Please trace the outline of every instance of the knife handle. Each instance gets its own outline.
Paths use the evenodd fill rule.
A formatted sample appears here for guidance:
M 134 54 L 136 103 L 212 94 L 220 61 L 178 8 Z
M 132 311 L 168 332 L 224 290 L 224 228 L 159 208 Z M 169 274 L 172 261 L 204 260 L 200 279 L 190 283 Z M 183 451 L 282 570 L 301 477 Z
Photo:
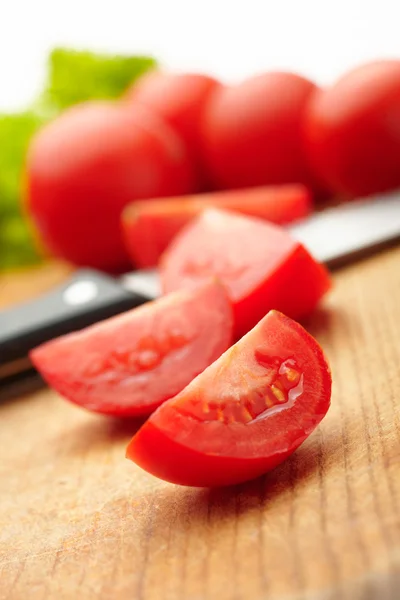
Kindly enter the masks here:
M 144 303 L 149 299 L 126 290 L 114 279 L 94 270 L 78 270 L 67 282 L 37 299 L 0 312 L 0 366 L 25 357 L 31 349 L 44 342 L 64 334 L 77 330 L 101 320 L 127 310 Z

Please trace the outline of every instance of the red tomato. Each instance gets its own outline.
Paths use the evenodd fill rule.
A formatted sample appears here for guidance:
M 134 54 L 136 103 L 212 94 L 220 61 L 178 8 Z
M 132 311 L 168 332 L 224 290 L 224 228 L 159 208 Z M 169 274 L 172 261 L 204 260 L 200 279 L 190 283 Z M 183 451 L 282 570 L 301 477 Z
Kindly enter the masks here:
M 195 379 L 178 395 L 161 406 L 140 429 L 128 446 L 127 457 L 152 474 L 173 483 L 195 486 L 215 486 L 236 484 L 260 475 L 275 467 L 296 450 L 310 434 L 325 415 L 330 405 L 331 379 L 329 368 L 319 345 L 300 325 L 278 312 L 272 310 L 253 330 L 232 347 Z
M 192 290 L 181 291 L 107 320 L 76 333 L 70 334 L 44 344 L 31 352 L 31 359 L 46 381 L 62 395 L 78 405 L 97 412 L 122 417 L 148 414 L 163 402 L 183 389 L 187 384 L 225 351 L 232 341 L 232 310 L 223 285 L 210 281 L 204 285 Z
M 289 316 L 297 319 L 305 316 L 313 310 L 321 298 L 330 287 L 330 278 L 325 268 L 313 259 L 306 249 L 283 229 L 261 220 L 211 208 L 187 226 L 175 239 L 161 259 L 161 274 L 163 290 L 167 293 L 176 289 L 197 284 L 213 275 L 226 285 L 234 310 L 235 333 L 239 336 L 247 332 L 271 309 L 280 310 Z
M 312 211 L 311 196 L 306 187 L 299 185 L 287 185 L 285 186 L 251 188 L 244 190 L 235 190 L 205 194 L 133 203 L 128 206 L 123 215 L 123 226 L 126 245 L 133 262 L 139 267 L 151 267 L 156 265 L 161 255 L 179 231 L 192 219 L 197 216 L 207 207 L 215 207 L 232 210 L 244 214 L 256 216 L 281 225 L 306 216 Z
M 271 184 L 296 183 L 314 184 L 304 157 L 301 135 L 301 123 L 305 106 L 315 89 L 315 84 L 295 74 L 277 72 L 261 74 L 235 86 L 221 89 L 211 99 L 204 113 L 202 129 L 204 152 L 209 168 L 217 186 L 224 188 L 229 188 Z
M 184 148 L 180 140 L 167 124 L 140 107 L 135 111 L 110 103 L 91 102 L 70 109 L 38 133 L 30 148 L 27 167 L 29 211 L 47 246 L 54 254 L 78 265 L 89 266 L 111 271 L 121 270 L 129 264 L 120 229 L 120 215 L 125 205 L 134 199 L 183 194 L 193 191 L 193 178 Z
M 153 110 L 170 124 L 185 142 L 193 160 L 197 163 L 200 180 L 205 177 L 203 172 L 199 130 L 199 123 L 204 108 L 211 95 L 222 86 L 217 80 L 204 74 L 184 73 L 170 73 L 154 71 L 146 74 L 137 81 L 128 92 L 127 98 L 134 103 L 138 102 Z
M 362 196 L 387 190 L 400 186 L 400 61 L 388 60 L 364 65 L 348 73 L 330 88 L 318 92 L 313 98 L 306 112 L 304 126 L 305 143 L 309 158 L 318 174 L 333 190 L 352 196 Z

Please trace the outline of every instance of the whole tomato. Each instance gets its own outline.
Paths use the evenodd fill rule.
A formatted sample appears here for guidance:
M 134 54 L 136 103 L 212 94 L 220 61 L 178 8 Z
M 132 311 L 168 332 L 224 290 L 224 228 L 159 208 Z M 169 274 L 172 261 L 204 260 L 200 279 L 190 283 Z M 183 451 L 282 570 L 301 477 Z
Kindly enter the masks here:
M 93 267 L 113 272 L 121 271 L 130 264 L 121 235 L 120 216 L 125 205 L 135 199 L 185 194 L 193 191 L 193 173 L 183 143 L 171 128 L 155 115 L 140 107 L 130 110 L 119 104 L 103 102 L 90 102 L 72 108 L 41 130 L 34 139 L 28 152 L 27 173 L 28 210 L 45 244 L 52 253 L 77 265 Z
M 202 113 L 206 104 L 213 93 L 223 86 L 214 78 L 205 74 L 189 73 L 172 73 L 160 71 L 153 71 L 144 75 L 131 87 L 126 96 L 127 101 L 133 104 L 140 103 L 152 110 L 164 119 L 182 138 L 193 161 L 196 165 L 200 189 L 207 187 L 206 176 L 204 170 L 199 128 Z
M 316 172 L 332 190 L 351 196 L 362 196 L 383 191 L 400 186 L 400 60 L 386 60 L 363 65 L 348 73 L 328 89 L 318 91 L 311 100 L 305 115 L 304 126 L 304 136 L 307 154 Z
M 202 134 L 205 157 L 215 185 L 221 188 L 231 188 L 297 182 L 314 185 L 313 178 L 307 165 L 302 146 L 301 125 L 305 106 L 316 87 L 312 82 L 295 74 L 284 72 L 269 72 L 249 79 L 238 85 L 221 89 L 212 96 L 205 110 L 202 125 Z

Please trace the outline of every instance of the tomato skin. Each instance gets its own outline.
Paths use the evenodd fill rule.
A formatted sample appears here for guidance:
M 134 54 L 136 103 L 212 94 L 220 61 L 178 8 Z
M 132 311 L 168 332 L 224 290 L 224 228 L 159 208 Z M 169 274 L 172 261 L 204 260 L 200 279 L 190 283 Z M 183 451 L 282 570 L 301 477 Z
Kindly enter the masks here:
M 271 309 L 279 310 L 295 319 L 303 318 L 311 312 L 331 286 L 329 275 L 324 266 L 315 261 L 302 245 L 291 237 L 288 232 L 272 224 L 255 218 L 215 209 L 211 209 L 204 212 L 181 231 L 163 255 L 160 264 L 161 283 L 164 293 L 196 284 L 213 275 L 226 285 L 233 306 L 236 337 L 240 337 L 248 331 Z
M 118 417 L 130 417 L 149 414 L 163 402 L 183 389 L 192 379 L 225 351 L 232 342 L 232 309 L 226 293 L 222 285 L 213 280 L 193 290 L 180 291 L 87 328 L 46 343 L 33 350 L 30 356 L 33 363 L 47 382 L 63 396 L 72 402 L 89 410 Z
M 173 131 L 157 117 L 140 108 L 133 112 L 117 104 L 103 102 L 90 102 L 71 108 L 39 132 L 30 146 L 27 163 L 28 209 L 48 249 L 57 256 L 81 266 L 88 266 L 110 271 L 121 271 L 129 264 L 120 229 L 120 215 L 125 205 L 135 199 L 188 193 L 193 190 L 193 173 L 182 143 Z
M 400 60 L 385 60 L 366 64 L 349 72 L 331 87 L 317 92 L 310 102 L 304 117 L 304 136 L 306 150 L 310 161 L 321 179 L 335 191 L 352 197 L 363 196 L 388 190 L 400 186 Z
M 148 420 L 133 439 L 127 449 L 126 457 L 134 462 L 146 471 L 159 478 L 168 482 L 180 485 L 198 487 L 216 487 L 237 484 L 254 478 L 273 469 L 281 463 L 292 454 L 293 450 L 288 450 L 271 458 L 268 462 L 263 458 L 244 459 L 213 455 L 206 455 L 193 449 L 178 443 L 172 438 Z M 162 455 L 168 459 L 163 460 Z
M 326 414 L 330 406 L 331 382 L 329 367 L 318 343 L 298 324 L 276 311 L 271 311 L 253 330 L 227 351 L 174 398 L 168 401 L 154 413 L 133 438 L 127 449 L 127 457 L 152 474 L 171 483 L 201 487 L 237 484 L 265 473 L 279 464 L 292 454 L 311 433 Z M 222 421 L 217 411 L 213 420 L 207 411 L 199 412 L 199 407 L 211 407 L 213 401 L 224 409 L 237 405 L 251 409 L 251 397 L 263 390 L 263 366 L 254 360 L 258 348 L 270 349 L 270 361 L 287 356 L 294 357 L 302 377 L 301 393 L 285 405 L 270 407 L 259 416 L 245 421 Z
M 271 186 L 258 187 L 240 190 L 235 190 L 141 202 L 134 202 L 127 207 L 123 214 L 123 226 L 125 243 L 132 260 L 136 266 L 145 268 L 156 266 L 160 257 L 177 234 L 190 220 L 199 215 L 205 208 L 214 207 L 231 210 L 241 213 L 262 218 L 278 224 L 284 224 L 307 216 L 312 210 L 311 194 L 303 185 L 294 185 Z
M 213 95 L 204 112 L 202 124 L 202 133 L 204 153 L 214 184 L 220 188 L 230 188 L 288 183 L 303 183 L 313 188 L 316 184 L 306 161 L 302 147 L 301 126 L 304 109 L 310 97 L 316 88 L 312 82 L 295 74 L 283 72 L 270 72 L 253 77 L 238 85 L 222 89 Z
M 206 187 L 200 138 L 199 125 L 204 108 L 212 95 L 217 90 L 221 88 L 222 84 L 214 78 L 205 74 L 187 73 L 172 73 L 156 71 L 152 71 L 141 77 L 128 91 L 126 99 L 134 105 L 140 103 L 152 110 L 164 119 L 181 137 L 185 143 L 193 161 L 197 166 L 200 188 Z

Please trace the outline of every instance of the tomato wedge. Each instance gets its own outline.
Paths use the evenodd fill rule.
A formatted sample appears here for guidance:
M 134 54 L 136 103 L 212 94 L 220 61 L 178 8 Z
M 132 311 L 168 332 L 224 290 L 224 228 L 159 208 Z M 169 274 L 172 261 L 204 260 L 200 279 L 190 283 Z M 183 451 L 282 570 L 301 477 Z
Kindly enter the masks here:
M 284 224 L 307 216 L 312 210 L 311 194 L 305 186 L 299 185 L 281 185 L 201 194 L 162 199 L 133 202 L 123 213 L 123 224 L 125 243 L 132 260 L 138 267 L 146 268 L 157 265 L 159 258 L 175 236 L 188 222 L 207 208 L 212 207 L 222 208 L 257 217 L 279 224 Z
M 31 359 L 46 381 L 63 396 L 75 403 L 93 411 L 121 417 L 126 417 L 148 414 L 167 399 L 175 395 L 227 349 L 232 341 L 232 313 L 230 303 L 222 285 L 214 281 L 210 281 L 194 290 L 183 290 L 102 322 L 78 332 L 67 335 L 47 343 L 32 351 Z
M 281 228 L 256 218 L 239 215 L 226 211 L 211 209 L 204 212 L 180 232 L 163 256 L 160 265 L 163 290 L 167 293 L 179 288 L 197 284 L 213 275 L 226 285 L 234 309 L 235 333 L 240 336 L 247 332 L 271 309 L 280 310 L 292 318 L 299 319 L 311 312 L 331 285 L 328 271 L 312 257 L 302 245 Z
M 127 449 L 127 456 L 145 470 L 162 479 L 177 484 L 195 486 L 218 486 L 239 483 L 269 471 L 287 458 L 310 434 L 325 415 L 330 405 L 331 379 L 329 368 L 322 351 L 316 340 L 297 323 L 280 313 L 272 310 L 257 326 L 190 383 L 180 394 L 165 403 L 153 414 L 132 439 Z

